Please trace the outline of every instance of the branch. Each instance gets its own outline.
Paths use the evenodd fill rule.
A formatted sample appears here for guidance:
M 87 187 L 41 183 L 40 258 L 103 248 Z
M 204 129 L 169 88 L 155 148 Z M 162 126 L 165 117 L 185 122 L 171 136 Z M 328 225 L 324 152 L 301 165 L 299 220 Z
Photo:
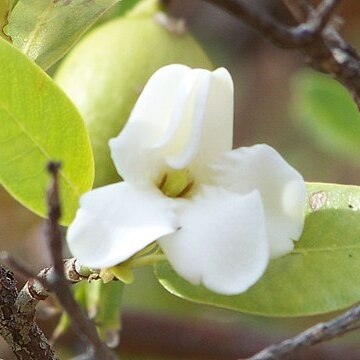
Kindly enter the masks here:
M 101 340 L 93 323 L 82 310 L 78 303 L 75 300 L 68 284 L 68 280 L 65 276 L 63 257 L 63 243 L 62 234 L 58 223 L 61 216 L 61 211 L 59 195 L 58 175 L 60 167 L 60 163 L 50 162 L 48 165 L 48 170 L 52 178 L 48 191 L 48 241 L 52 262 L 52 267 L 53 271 L 49 272 L 46 276 L 48 288 L 55 294 L 61 304 L 72 320 L 73 324 L 88 342 L 92 353 L 96 359 L 109 360 L 113 360 L 114 356 L 110 350 Z
M 22 360 L 58 360 L 43 333 L 33 320 L 33 316 L 27 317 L 25 313 L 26 306 L 22 307 L 18 305 L 18 294 L 16 288 L 16 283 L 12 273 L 0 266 L 0 334 L 10 346 L 17 359 Z
M 324 0 L 321 4 L 318 11 L 310 11 L 312 7 L 308 6 L 307 9 L 310 13 L 312 16 L 312 21 L 314 22 L 313 29 L 313 33 L 319 34 L 320 36 L 322 31 L 327 25 L 330 21 L 336 9 L 340 4 L 342 0 Z
M 294 17 L 298 22 L 306 22 L 308 18 L 310 11 L 312 11 L 313 10 L 306 0 L 282 0 L 285 5 L 290 11 Z
M 267 34 L 268 39 L 278 46 L 281 47 L 290 48 L 294 47 L 295 37 L 292 31 L 266 14 L 253 9 L 241 1 L 231 0 L 204 0 L 223 9 L 227 12 L 239 18 L 249 26 L 263 34 Z
M 261 35 L 278 47 L 290 49 L 297 49 L 306 55 L 306 61 L 317 70 L 327 73 L 331 75 L 340 82 L 350 91 L 359 109 L 360 109 L 360 58 L 352 46 L 345 41 L 338 33 L 334 19 L 334 13 L 342 0 L 324 0 L 316 10 L 305 0 L 284 0 L 284 3 L 293 14 L 296 20 L 300 21 L 298 26 L 290 28 L 285 26 L 261 11 L 255 10 L 240 0 L 204 0 L 221 8 L 238 18 L 251 27 L 261 33 Z
M 8 264 L 13 269 L 20 274 L 30 279 L 19 292 L 17 301 L 20 307 L 26 310 L 27 316 L 35 317 L 36 308 L 39 302 L 46 299 L 51 293 L 49 289 L 51 286 L 51 282 L 54 276 L 55 271 L 54 267 L 49 267 L 42 270 L 36 275 L 35 273 L 19 260 L 13 257 L 5 251 L 0 253 L 0 260 Z M 98 276 L 97 272 L 94 272 L 87 268 L 78 268 L 76 258 L 71 258 L 63 260 L 64 275 L 68 284 L 73 284 L 90 278 L 94 279 Z
M 358 305 L 343 314 L 325 323 L 320 323 L 303 332 L 291 339 L 286 340 L 278 344 L 270 346 L 259 353 L 249 358 L 249 360 L 271 360 L 287 358 L 287 357 L 300 348 L 307 348 L 311 346 L 343 335 L 351 331 L 359 330 L 360 312 L 360 305 Z

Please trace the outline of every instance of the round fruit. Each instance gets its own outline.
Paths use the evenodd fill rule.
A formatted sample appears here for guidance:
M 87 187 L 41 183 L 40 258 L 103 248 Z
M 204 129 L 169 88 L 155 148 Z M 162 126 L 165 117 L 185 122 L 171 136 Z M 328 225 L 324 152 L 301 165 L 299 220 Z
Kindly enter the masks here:
M 112 21 L 96 29 L 87 35 L 70 53 L 60 67 L 56 75 L 55 79 L 76 105 L 83 117 L 88 128 L 93 147 L 95 162 L 95 186 L 105 185 L 120 179 L 111 160 L 108 144 L 109 139 L 118 135 L 125 123 L 142 89 L 151 75 L 160 67 L 173 63 L 179 63 L 194 67 L 212 69 L 212 64 L 202 49 L 185 29 L 179 34 L 179 24 L 170 19 L 165 14 L 156 12 L 158 1 L 151 0 L 140 3 L 141 8 L 136 8 L 126 16 Z

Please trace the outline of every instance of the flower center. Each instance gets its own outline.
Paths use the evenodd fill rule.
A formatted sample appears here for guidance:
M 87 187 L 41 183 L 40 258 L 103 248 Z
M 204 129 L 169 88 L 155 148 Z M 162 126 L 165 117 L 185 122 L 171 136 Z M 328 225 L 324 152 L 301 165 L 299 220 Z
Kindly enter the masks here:
M 166 173 L 162 176 L 160 181 L 158 187 L 166 196 L 174 198 L 181 197 L 186 197 L 190 192 L 192 188 L 193 184 L 193 180 L 190 175 L 189 171 L 186 169 L 182 169 L 180 170 L 172 170 Z

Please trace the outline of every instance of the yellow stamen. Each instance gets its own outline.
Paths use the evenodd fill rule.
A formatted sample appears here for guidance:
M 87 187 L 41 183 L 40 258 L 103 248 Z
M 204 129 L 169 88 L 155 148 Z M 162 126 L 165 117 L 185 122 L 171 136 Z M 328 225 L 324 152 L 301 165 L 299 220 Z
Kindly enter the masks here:
M 165 174 L 161 179 L 159 184 L 159 188 L 166 196 L 174 198 L 178 197 L 182 197 L 188 194 L 192 188 L 193 182 L 189 173 L 188 169 L 182 169 L 180 170 L 173 170 Z

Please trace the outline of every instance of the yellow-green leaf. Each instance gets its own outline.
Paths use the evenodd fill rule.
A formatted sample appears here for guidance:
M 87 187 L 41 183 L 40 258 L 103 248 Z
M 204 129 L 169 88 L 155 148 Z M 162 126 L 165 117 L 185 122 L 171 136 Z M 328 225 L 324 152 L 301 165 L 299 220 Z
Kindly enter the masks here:
M 19 47 L 28 56 L 43 68 L 48 68 L 66 54 L 67 51 L 78 41 L 88 28 L 98 20 L 103 14 L 120 0 L 18 0 L 18 3 L 12 12 L 9 20 L 8 31 L 15 46 Z
M 97 329 L 101 338 L 106 342 L 109 347 L 117 347 L 119 340 L 119 335 L 121 327 L 121 307 L 124 284 L 120 281 L 113 281 L 105 284 L 100 280 L 96 280 L 86 285 L 87 305 L 88 314 L 93 320 L 97 326 Z
M 0 167 L 0 182 L 19 202 L 41 216 L 46 214 L 45 194 L 49 181 L 49 177 L 45 169 L 47 164 L 50 160 L 61 161 L 60 180 L 61 203 L 63 210 L 62 222 L 66 224 L 71 221 L 78 206 L 79 196 L 91 188 L 94 174 L 93 158 L 89 138 L 81 117 L 73 104 L 56 84 L 39 68 L 24 55 L 4 40 L 0 39 Z
M 297 121 L 301 128 L 305 130 L 314 141 L 316 145 L 321 146 L 324 150 L 344 156 L 351 161 L 359 165 L 359 158 L 353 155 L 360 151 L 360 114 L 355 103 L 347 90 L 339 83 L 327 75 L 317 73 L 313 71 L 308 70 L 301 71 L 293 78 L 291 110 L 293 116 Z
M 249 313 L 271 316 L 303 316 L 329 312 L 348 307 L 360 300 L 360 283 L 358 277 L 360 270 L 360 187 L 340 185 L 309 183 L 308 188 L 308 203 L 306 214 L 305 228 L 301 238 L 296 244 L 293 252 L 280 258 L 272 260 L 264 276 L 252 287 L 245 293 L 235 296 L 222 296 L 207 290 L 201 286 L 193 286 L 177 275 L 167 262 L 160 263 L 155 269 L 159 281 L 168 291 L 178 296 L 192 301 Z

